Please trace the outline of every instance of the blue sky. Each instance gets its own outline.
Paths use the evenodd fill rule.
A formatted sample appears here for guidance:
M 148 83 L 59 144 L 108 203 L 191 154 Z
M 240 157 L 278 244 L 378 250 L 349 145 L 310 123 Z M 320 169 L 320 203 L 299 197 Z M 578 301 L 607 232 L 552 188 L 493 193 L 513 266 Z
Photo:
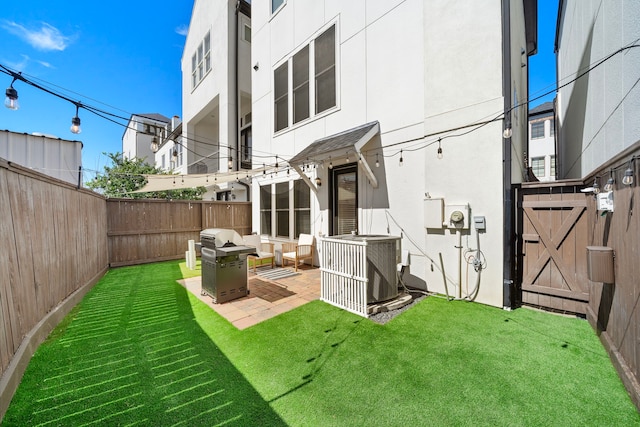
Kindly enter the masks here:
M 193 0 L 180 0 L 169 2 L 146 0 L 96 2 L 73 0 L 58 1 L 44 0 L 22 0 L 18 1 L 4 1 L 0 10 L 0 64 L 21 72 L 29 79 L 63 93 L 70 98 L 128 118 L 133 113 L 161 113 L 168 117 L 181 114 L 181 61 L 186 31 L 190 18 Z M 77 135 L 70 132 L 71 119 L 75 114 L 75 105 L 17 81 L 13 87 L 18 91 L 20 108 L 17 112 L 0 107 L 0 129 L 29 133 L 38 132 L 83 142 L 83 169 L 102 170 L 108 159 L 101 152 L 120 152 L 124 128 L 81 109 L 82 133 Z M 2 89 L 9 87 L 12 78 L 0 73 Z M 85 181 L 93 177 L 89 174 L 85 174 Z
M 181 61 L 186 31 L 190 18 L 193 0 L 178 0 L 167 3 L 145 0 L 97 2 L 73 0 L 58 1 L 44 0 L 4 1 L 0 14 L 0 64 L 24 73 L 27 78 L 77 101 L 94 106 L 125 117 L 135 113 L 159 113 L 169 117 L 181 114 Z M 113 123 L 81 109 L 82 134 L 72 134 L 69 129 L 75 110 L 74 105 L 20 82 L 13 85 L 19 94 L 20 110 L 14 111 L 0 107 L 0 128 L 18 132 L 51 134 L 64 139 L 77 139 L 83 142 L 83 165 L 85 182 L 93 177 L 92 171 L 102 171 L 107 159 L 102 153 L 120 152 L 124 127 Z M 530 58 L 530 97 L 552 89 L 555 82 L 555 57 L 553 51 L 558 0 L 539 0 L 538 54 Z M 6 89 L 12 81 L 9 76 L 0 73 L 0 84 Z M 529 104 L 531 108 L 554 98 L 553 94 Z

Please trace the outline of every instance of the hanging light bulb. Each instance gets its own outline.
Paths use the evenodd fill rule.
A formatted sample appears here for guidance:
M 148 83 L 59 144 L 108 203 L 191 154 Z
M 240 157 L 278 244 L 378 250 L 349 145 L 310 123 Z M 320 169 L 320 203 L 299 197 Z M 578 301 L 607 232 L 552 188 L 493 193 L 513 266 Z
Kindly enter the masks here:
M 376 154 L 376 160 L 375 164 L 376 168 L 379 168 L 380 167 L 379 156 L 377 152 Z
M 403 163 L 403 152 L 404 151 L 400 150 L 400 157 L 399 162 L 401 166 Z
M 609 192 L 613 190 L 614 179 L 612 173 L 608 180 L 603 189 L 604 189 L 605 192 Z
M 291 175 L 290 174 L 290 170 L 291 169 L 287 168 L 287 176 Z
M 233 160 L 232 156 L 229 156 L 228 161 L 228 169 L 232 169 L 233 167 Z
M 331 169 L 333 169 L 333 165 L 331 159 L 331 157 L 329 157 L 329 164 L 328 168 Z
M 625 171 L 624 176 L 622 180 L 622 183 L 626 185 L 632 185 L 634 180 L 633 173 L 633 169 L 632 171 L 631 166 L 629 166 Z
M 599 194 L 600 192 L 600 187 L 597 180 L 597 178 L 598 177 L 594 178 L 593 190 L 594 194 Z
M 177 163 L 178 154 L 176 149 L 174 148 L 173 152 L 172 153 L 172 159 L 174 163 Z
M 439 139 L 438 142 L 437 157 L 438 159 L 442 159 L 443 157 L 443 152 L 441 146 L 441 139 Z
M 15 77 L 10 86 L 10 87 L 6 89 L 6 96 L 4 104 L 6 108 L 13 110 L 19 110 L 18 95 L 17 90 L 12 86 L 15 81 Z
M 346 162 L 348 163 L 350 161 L 348 152 L 347 151 L 346 158 Z
M 70 131 L 75 134 L 79 134 L 81 133 L 81 129 L 80 124 L 81 126 L 81 121 L 78 115 L 79 106 L 80 105 L 76 104 L 76 113 L 75 117 L 72 118 L 72 124 L 70 128 Z
M 155 136 L 154 136 L 151 143 L 150 148 L 153 153 L 156 153 L 158 150 L 159 149 L 157 137 Z
M 263 176 L 266 175 L 266 165 L 267 164 L 263 163 Z

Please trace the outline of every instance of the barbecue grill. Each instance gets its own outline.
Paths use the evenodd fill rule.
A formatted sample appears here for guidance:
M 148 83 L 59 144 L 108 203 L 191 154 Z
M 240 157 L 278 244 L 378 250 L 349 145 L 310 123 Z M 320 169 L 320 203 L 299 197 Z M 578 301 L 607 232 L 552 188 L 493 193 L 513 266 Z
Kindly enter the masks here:
M 201 245 L 202 285 L 201 294 L 210 296 L 214 303 L 222 303 L 248 295 L 246 259 L 248 255 L 256 252 L 256 248 L 244 245 L 242 237 L 235 230 L 225 229 L 205 229 L 200 234 Z

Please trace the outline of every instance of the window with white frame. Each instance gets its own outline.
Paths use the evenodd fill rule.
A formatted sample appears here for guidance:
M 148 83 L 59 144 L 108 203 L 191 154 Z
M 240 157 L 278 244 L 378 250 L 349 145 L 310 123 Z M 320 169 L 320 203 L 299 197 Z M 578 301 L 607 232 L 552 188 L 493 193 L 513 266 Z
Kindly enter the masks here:
M 531 159 L 531 165 L 532 171 L 537 178 L 543 178 L 545 175 L 545 161 L 544 157 L 535 157 Z
M 276 204 L 275 208 L 276 214 L 276 237 L 289 237 L 289 182 L 288 182 L 276 183 L 274 187 L 276 192 L 275 197 Z
M 285 3 L 285 0 L 271 0 L 271 10 L 272 14 L 279 10 Z
M 531 123 L 531 139 L 537 139 L 544 138 L 545 134 L 544 129 L 544 121 L 537 121 L 539 122 L 535 122 Z
M 549 121 L 550 123 L 550 136 L 554 136 L 555 132 L 555 121 L 552 117 Z
M 192 89 L 198 85 L 211 69 L 211 56 L 210 52 L 211 48 L 210 43 L 210 32 L 207 32 L 202 42 L 198 46 L 192 57 Z
M 301 233 L 310 234 L 311 224 L 310 195 L 310 188 L 302 179 L 294 181 L 294 218 L 295 223 L 294 226 L 294 238 L 298 238 Z
M 551 178 L 555 178 L 556 176 L 556 157 L 557 156 L 554 155 L 550 156 L 550 176 Z
M 260 227 L 261 233 L 271 236 L 272 234 L 271 222 L 272 216 L 272 201 L 271 184 L 260 186 Z
M 161 169 L 164 170 L 165 170 L 166 165 L 165 154 L 162 154 L 161 159 Z
M 310 189 L 306 183 L 300 179 L 298 180 L 260 186 L 260 232 L 273 237 L 298 238 L 301 233 L 311 234 L 311 202 Z M 272 230 L 272 219 L 275 219 L 275 230 Z M 290 236 L 290 230 L 293 230 L 294 236 Z M 275 201 L 275 206 L 272 201 Z
M 284 63 L 275 70 L 274 75 L 274 127 L 275 131 L 279 131 L 288 127 L 288 63 Z
M 251 28 L 250 26 L 245 24 L 243 28 L 244 28 L 243 34 L 243 38 L 246 42 L 251 43 Z
M 337 105 L 336 64 L 336 25 L 334 24 L 291 56 L 274 70 L 274 131 L 277 132 L 327 110 Z M 313 77 L 314 90 L 310 85 Z M 291 95 L 292 101 L 290 106 L 288 101 Z M 288 111 L 291 106 L 292 112 Z
M 177 152 L 176 167 L 178 167 L 182 166 L 183 162 L 183 148 L 182 144 L 175 143 L 174 148 L 176 151 Z

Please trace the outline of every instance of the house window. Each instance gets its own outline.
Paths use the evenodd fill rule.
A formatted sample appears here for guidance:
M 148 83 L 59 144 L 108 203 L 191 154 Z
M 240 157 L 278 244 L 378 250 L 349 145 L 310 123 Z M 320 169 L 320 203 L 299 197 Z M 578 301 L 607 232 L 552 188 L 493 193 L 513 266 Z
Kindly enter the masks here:
M 277 132 L 311 117 L 312 114 L 319 114 L 337 105 L 336 72 L 336 44 L 335 25 L 333 25 L 289 58 L 274 71 L 274 131 Z M 289 112 L 289 96 L 292 96 L 292 113 Z M 310 86 L 312 76 L 314 80 L 314 88 L 312 93 Z M 289 80 L 289 68 L 291 68 L 291 80 Z M 292 123 L 288 122 L 291 115 Z
M 294 124 L 309 117 L 309 46 L 306 46 L 293 56 L 292 64 L 293 68 L 293 120 Z
M 243 37 L 246 42 L 251 43 L 251 28 L 250 26 L 245 24 L 244 26 Z
M 272 233 L 271 225 L 272 211 L 271 185 L 267 185 L 263 186 L 260 186 L 260 228 L 262 234 L 266 234 L 270 236 Z
M 276 69 L 274 75 L 274 96 L 275 110 L 274 108 L 275 115 L 274 119 L 275 131 L 282 130 L 288 126 L 288 64 L 286 62 Z
M 316 114 L 326 110 L 336 105 L 336 85 L 335 62 L 335 24 L 317 38 L 315 42 L 315 78 Z
M 556 157 L 557 156 L 554 155 L 550 156 L 550 176 L 553 178 L 557 177 L 556 176 Z
M 543 178 L 545 175 L 545 161 L 544 157 L 534 157 L 533 159 L 532 157 L 531 165 L 532 171 L 537 178 Z
M 271 10 L 272 14 L 276 12 L 285 2 L 285 0 L 272 0 L 271 3 Z
M 540 122 L 535 122 L 531 124 L 531 139 L 537 139 L 544 138 L 545 134 L 544 129 L 544 121 L 538 121 Z
M 210 42 L 210 32 L 207 32 L 203 40 L 199 45 L 192 57 L 191 66 L 192 64 L 192 88 L 195 88 L 209 71 L 210 71 L 211 67 Z
M 164 170 L 165 170 L 166 165 L 165 160 L 165 154 L 162 154 L 161 159 L 161 169 Z
M 178 143 L 174 144 L 174 148 L 176 151 L 178 155 L 177 154 L 176 167 L 177 167 L 181 166 L 183 163 L 183 148 L 181 144 L 176 144 Z
M 252 165 L 252 132 L 251 125 L 241 131 L 241 167 L 244 169 L 251 169 Z
M 301 233 L 310 234 L 311 226 L 310 221 L 311 217 L 310 204 L 310 189 L 308 185 L 301 180 L 296 180 L 294 183 L 294 205 L 295 227 L 295 238 L 298 238 Z
M 549 120 L 550 124 L 550 136 L 554 136 L 555 132 L 555 121 L 556 120 L 553 119 Z
M 289 181 L 285 182 L 275 184 L 276 193 L 275 197 L 276 201 L 276 236 L 289 238 Z

